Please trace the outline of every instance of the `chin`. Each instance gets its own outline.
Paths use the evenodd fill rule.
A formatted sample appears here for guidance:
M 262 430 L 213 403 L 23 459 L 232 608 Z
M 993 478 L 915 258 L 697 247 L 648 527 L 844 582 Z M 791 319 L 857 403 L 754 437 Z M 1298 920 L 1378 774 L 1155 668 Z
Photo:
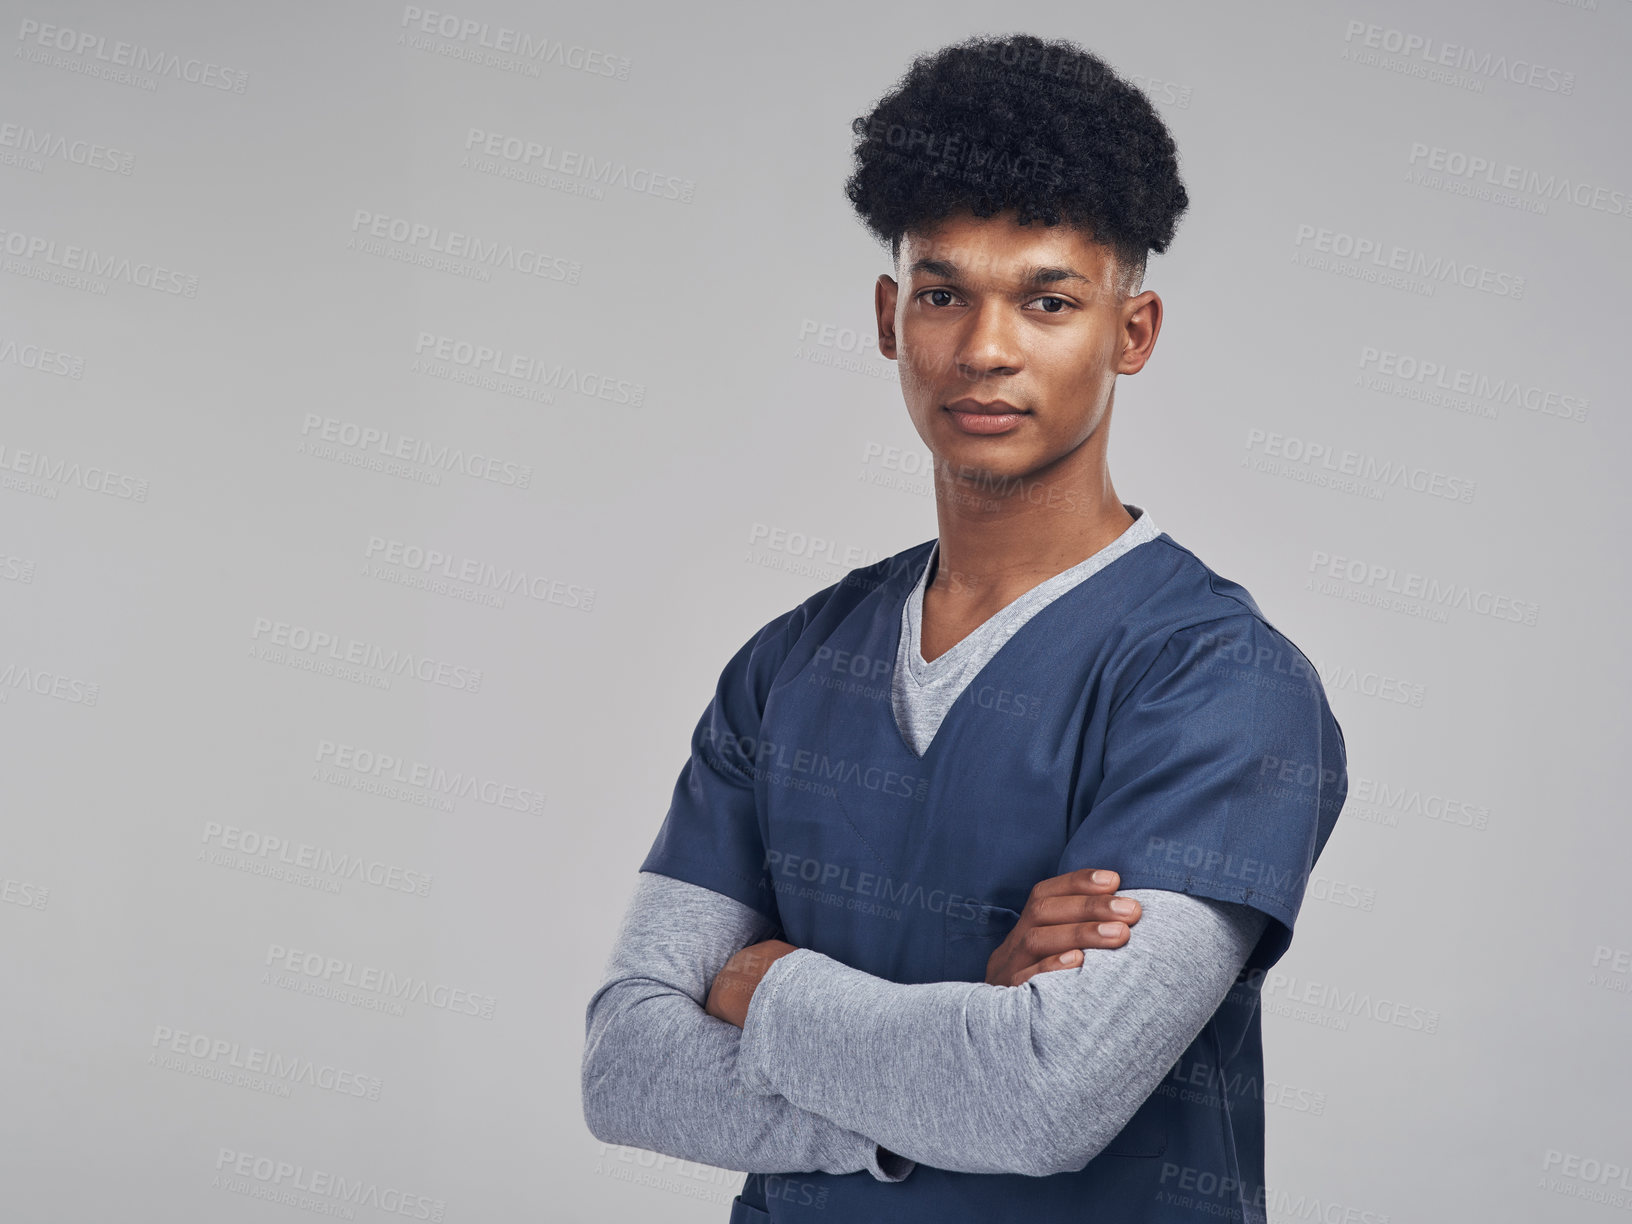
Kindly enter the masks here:
M 1005 448 L 999 452 L 996 440 L 983 441 L 959 437 L 958 442 L 976 441 L 978 445 L 953 445 L 935 454 L 938 465 L 945 465 L 949 475 L 965 483 L 988 484 L 998 481 L 1013 482 L 1036 470 L 1040 465 L 1037 458 L 1021 448 Z

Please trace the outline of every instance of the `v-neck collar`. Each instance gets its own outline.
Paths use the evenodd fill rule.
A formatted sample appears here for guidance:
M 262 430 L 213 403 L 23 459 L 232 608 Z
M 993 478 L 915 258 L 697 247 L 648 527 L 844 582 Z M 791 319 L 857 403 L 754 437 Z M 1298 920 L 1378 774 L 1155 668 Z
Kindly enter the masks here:
M 1088 583 L 1126 553 L 1160 534 L 1161 530 L 1143 507 L 1123 502 L 1135 519 L 1124 531 L 1098 551 L 1022 593 L 987 618 L 934 660 L 924 660 L 921 653 L 922 600 L 930 571 L 938 559 L 938 538 L 929 542 L 922 565 L 910 564 L 903 568 L 904 575 L 917 574 L 900 603 L 895 617 L 894 658 L 898 665 L 904 654 L 911 678 L 933 682 L 937 675 L 972 649 L 994 622 L 1015 605 L 1051 582 L 1063 587 L 1025 619 L 963 684 L 920 755 L 910 741 L 897 716 L 895 694 L 897 680 L 893 673 L 889 707 L 891 721 L 903 746 L 917 760 L 926 760 L 941 738 L 946 722 L 957 713 L 961 696 L 983 676 L 1038 617 Z M 915 603 L 919 615 L 915 619 L 909 614 Z M 1137 533 L 1138 538 L 1129 542 L 1130 533 Z M 1077 572 L 1085 568 L 1090 572 L 1079 576 Z

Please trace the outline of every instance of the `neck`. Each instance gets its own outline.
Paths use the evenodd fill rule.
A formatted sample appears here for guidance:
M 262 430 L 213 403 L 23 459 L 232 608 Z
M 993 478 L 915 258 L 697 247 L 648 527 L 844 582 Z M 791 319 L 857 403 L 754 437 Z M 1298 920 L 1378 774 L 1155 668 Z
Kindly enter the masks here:
M 974 607 L 1002 607 L 1033 587 L 1093 555 L 1117 539 L 1134 521 L 1115 491 L 1102 454 L 1083 456 L 1073 455 L 1087 461 L 1061 466 L 1072 469 L 1012 478 L 985 476 L 960 479 L 937 465 L 936 487 L 939 534 L 936 565 L 931 588 L 943 597 Z

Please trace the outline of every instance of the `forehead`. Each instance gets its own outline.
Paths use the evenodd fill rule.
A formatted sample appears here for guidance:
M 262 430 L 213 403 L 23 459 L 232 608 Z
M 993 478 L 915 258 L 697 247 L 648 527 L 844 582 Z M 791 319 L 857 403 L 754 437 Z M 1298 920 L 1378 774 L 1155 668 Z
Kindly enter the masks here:
M 903 236 L 897 265 L 902 275 L 923 279 L 955 274 L 967 280 L 1021 282 L 1038 268 L 1067 269 L 1097 282 L 1109 279 L 1114 265 L 1114 252 L 1081 229 L 1067 224 L 1044 225 L 1036 221 L 1023 226 L 1015 222 L 1012 211 L 985 218 L 959 214 L 909 230 Z

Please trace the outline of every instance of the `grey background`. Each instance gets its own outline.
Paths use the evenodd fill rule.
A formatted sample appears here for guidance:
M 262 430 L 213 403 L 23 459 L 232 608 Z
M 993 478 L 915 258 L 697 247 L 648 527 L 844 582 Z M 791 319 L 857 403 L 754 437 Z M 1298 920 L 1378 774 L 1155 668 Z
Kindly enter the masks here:
M 364 1185 L 363 1221 L 406 1193 L 409 1218 L 722 1221 L 741 1176 L 597 1143 L 578 1112 L 583 1009 L 719 668 L 755 628 L 851 568 L 934 535 L 933 503 L 890 364 L 869 347 L 872 281 L 888 265 L 842 200 L 849 127 L 920 53 L 980 30 L 1073 37 L 1146 87 L 1177 139 L 1193 209 L 1147 279 L 1167 305 L 1153 363 L 1118 389 L 1111 455 L 1117 490 L 1256 600 L 1319 666 L 1350 746 L 1351 794 L 1266 1003 L 1271 1220 L 1593 1220 L 1631 1203 L 1632 926 L 1625 897 L 1626 431 L 1610 360 L 1624 342 L 1632 186 L 1624 136 L 1632 4 L 1395 4 L 893 5 L 547 8 L 490 0 L 441 13 L 597 54 L 589 68 L 455 58 L 479 40 L 404 30 L 404 5 L 6 4 L 0 99 L 0 948 L 3 952 L 0 1171 L 8 1220 L 286 1220 L 336 1207 L 333 1193 L 276 1202 L 297 1166 Z M 671 178 L 690 201 L 608 185 L 599 198 L 463 166 L 473 127 Z M 581 376 L 529 397 L 415 366 L 421 335 L 490 347 Z M 1320 229 L 1474 269 L 1502 293 L 1417 275 L 1401 288 L 1318 266 Z M 429 242 L 359 244 L 358 211 L 539 254 L 553 276 L 461 259 L 451 269 L 404 262 Z M 1578 203 L 1533 185 L 1499 201 L 1411 179 L 1415 145 L 1587 186 Z M 1473 485 L 1468 502 L 1376 481 L 1336 489 L 1309 463 L 1269 454 L 1271 434 Z M 277 948 L 490 999 L 488 1017 L 366 990 L 327 998 Z M 1472 71 L 1473 85 L 1430 79 L 1366 43 L 1402 36 L 1542 64 L 1538 87 Z M 494 458 L 498 480 L 427 466 L 382 472 L 307 418 Z M 382 554 L 430 548 L 537 580 L 489 607 L 479 585 L 407 586 Z M 1388 579 L 1329 578 L 1323 557 L 1512 601 L 1535 620 L 1385 599 Z M 1479 388 L 1449 404 L 1380 369 L 1374 350 L 1466 372 Z M 330 856 L 328 869 L 280 879 L 265 856 L 226 848 L 228 826 Z M 277 645 L 277 623 L 424 668 L 424 679 Z M 393 756 L 410 784 L 384 795 L 348 750 Z M 413 765 L 480 780 L 475 793 L 432 802 Z M 105 76 L 119 41 L 141 45 L 160 70 Z M 229 1079 L 255 1049 L 276 1053 L 286 1076 Z M 63 272 L 73 245 L 115 262 L 103 275 Z M 337 874 L 337 855 L 361 858 L 382 884 Z M 176 293 L 137 284 L 157 265 Z

